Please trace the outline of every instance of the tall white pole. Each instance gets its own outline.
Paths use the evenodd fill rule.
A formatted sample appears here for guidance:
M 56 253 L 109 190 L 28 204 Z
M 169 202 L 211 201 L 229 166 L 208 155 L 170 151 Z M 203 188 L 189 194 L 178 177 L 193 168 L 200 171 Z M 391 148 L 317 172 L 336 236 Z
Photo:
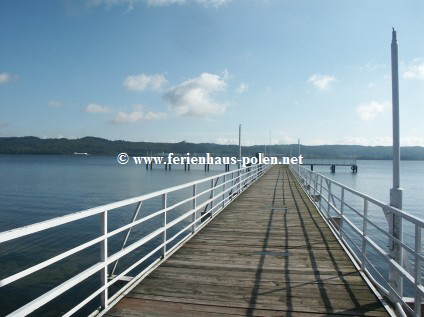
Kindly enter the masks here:
M 298 138 L 298 157 L 300 157 L 300 138 Z M 298 164 L 298 171 L 300 171 L 300 164 Z
M 269 155 L 271 155 L 271 150 L 272 146 L 271 148 L 272 143 L 271 134 L 271 129 L 269 133 L 270 135 L 269 150 Z
M 400 149 L 399 116 L 399 92 L 398 69 L 398 48 L 396 35 L 396 31 L 393 29 L 392 33 L 391 54 L 392 86 L 392 105 L 393 127 L 393 187 L 390 191 L 390 205 L 399 209 L 402 209 L 402 190 L 400 187 Z M 392 213 L 389 216 L 389 229 L 391 234 L 397 239 L 402 242 L 403 240 L 403 231 L 402 218 Z M 395 270 L 391 269 L 390 272 L 390 277 L 391 285 L 398 294 L 402 297 L 403 287 L 403 283 L 401 275 Z M 402 266 L 403 254 L 403 250 L 399 243 L 392 241 L 390 244 L 390 256 L 398 263 Z
M 241 165 L 241 126 L 243 125 L 239 124 L 239 166 L 238 166 L 240 169 Z
M 298 156 L 300 156 L 300 137 L 298 140 Z

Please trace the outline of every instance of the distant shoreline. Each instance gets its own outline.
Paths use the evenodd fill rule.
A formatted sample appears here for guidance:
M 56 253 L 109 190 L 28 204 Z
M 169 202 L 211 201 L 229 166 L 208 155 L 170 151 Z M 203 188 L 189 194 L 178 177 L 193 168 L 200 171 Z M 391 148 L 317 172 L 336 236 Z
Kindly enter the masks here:
M 86 137 L 78 139 L 44 139 L 31 136 L 27 137 L 0 137 L 0 154 L 49 155 L 75 155 L 80 152 L 79 156 L 115 156 L 121 152 L 125 152 L 132 156 L 140 156 L 159 155 L 171 152 L 184 154 L 188 153 L 200 155 L 207 153 L 216 156 L 238 156 L 238 145 L 226 145 L 210 143 L 191 143 L 183 141 L 176 143 L 146 142 L 134 142 L 118 140 L 114 141 L 95 137 Z M 305 158 L 355 158 L 359 160 L 392 160 L 392 146 L 334 145 L 301 145 L 301 152 Z M 280 145 L 264 145 L 242 146 L 242 156 L 253 156 L 260 152 L 275 156 L 281 156 L 298 155 L 298 144 L 284 144 Z M 401 160 L 424 160 L 424 146 L 401 147 Z

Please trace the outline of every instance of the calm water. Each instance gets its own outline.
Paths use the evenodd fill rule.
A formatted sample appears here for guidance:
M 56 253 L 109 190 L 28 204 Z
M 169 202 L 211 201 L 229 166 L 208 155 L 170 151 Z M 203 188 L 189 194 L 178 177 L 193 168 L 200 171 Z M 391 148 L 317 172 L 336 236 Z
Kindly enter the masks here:
M 363 160 L 365 161 L 358 161 L 358 174 L 351 173 L 350 167 L 336 167 L 336 173 L 331 173 L 329 166 L 314 166 L 314 171 L 335 180 L 336 181 L 377 199 L 385 203 L 389 203 L 389 192 L 392 185 L 392 161 L 381 160 L 377 161 Z M 403 209 L 421 218 L 424 218 L 424 161 L 401 161 L 401 173 L 400 180 L 403 191 Z
M 193 165 L 190 171 L 184 171 L 184 166 L 174 166 L 171 171 L 167 171 L 162 167 L 156 166 L 150 171 L 143 166 L 133 164 L 119 165 L 114 157 L 74 156 L 50 156 L 0 155 L 0 231 L 6 230 L 135 196 L 224 172 L 223 166 L 211 166 L 210 171 L 205 172 L 202 165 Z M 0 279 L 55 255 L 98 235 L 98 218 L 76 225 L 50 230 L 49 235 L 37 234 L 19 240 L 6 243 L 0 249 Z M 98 259 L 98 249 L 92 248 L 77 257 L 62 261 L 54 268 L 45 269 L 36 274 L 4 288 L 0 288 L 0 316 L 17 308 L 17 304 L 22 304 L 31 300 L 63 281 L 65 277 L 88 267 L 91 261 Z M 315 171 L 385 202 L 389 202 L 389 190 L 391 186 L 391 161 L 358 161 L 358 174 L 352 174 L 349 167 L 338 167 L 335 174 L 330 173 L 329 167 L 315 167 Z M 421 218 L 424 213 L 424 202 L 422 198 L 424 191 L 424 162 L 408 162 L 401 163 L 401 183 L 404 190 L 404 209 Z M 37 312 L 36 316 L 55 316 L 63 312 L 57 307 L 66 307 L 68 302 L 89 291 L 98 282 L 94 279 L 86 284 L 80 285 L 78 294 L 71 292 L 67 293 L 51 306 Z M 123 210 L 119 217 L 109 218 L 113 223 L 127 223 L 132 215 L 132 210 Z M 381 214 L 381 222 L 385 221 Z M 133 238 L 138 236 L 136 231 Z M 55 238 L 51 239 L 53 233 Z

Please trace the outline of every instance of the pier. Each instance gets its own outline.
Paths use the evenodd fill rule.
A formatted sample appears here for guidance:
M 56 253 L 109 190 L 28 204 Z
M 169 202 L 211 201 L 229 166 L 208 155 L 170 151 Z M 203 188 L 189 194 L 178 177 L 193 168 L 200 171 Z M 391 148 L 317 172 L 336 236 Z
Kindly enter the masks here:
M 320 166 L 330 166 L 330 170 L 334 173 L 336 170 L 336 166 L 350 166 L 353 173 L 357 173 L 358 169 L 356 162 L 356 159 L 304 159 L 303 161 L 303 165 L 310 165 L 311 170 L 313 171 L 315 165 Z
M 196 235 L 159 267 L 137 285 L 105 315 L 109 317 L 126 316 L 314 316 L 329 314 L 387 316 L 386 310 L 359 273 L 334 236 L 287 167 L 277 165 L 241 195 Z

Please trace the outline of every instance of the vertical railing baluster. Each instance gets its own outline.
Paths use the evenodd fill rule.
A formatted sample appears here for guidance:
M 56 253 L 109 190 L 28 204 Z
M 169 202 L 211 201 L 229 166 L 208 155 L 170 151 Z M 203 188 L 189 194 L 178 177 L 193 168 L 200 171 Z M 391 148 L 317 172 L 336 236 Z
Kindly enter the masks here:
M 344 216 L 344 201 L 345 191 L 343 187 L 342 186 L 341 193 L 341 199 L 340 216 L 339 232 L 339 236 L 342 241 L 343 239 L 343 234 Z
M 320 177 L 320 189 L 319 196 L 320 194 L 319 206 L 319 210 L 322 211 L 322 199 L 323 183 L 323 179 L 324 178 Z
M 162 257 L 164 258 L 166 254 L 167 244 L 166 246 L 167 238 L 167 211 L 165 210 L 163 213 L 163 225 L 164 229 L 163 234 L 163 240 Z M 163 193 L 165 194 L 162 194 L 162 209 L 166 209 L 167 208 L 167 193 Z
M 192 219 L 193 224 L 192 226 L 192 230 L 193 234 L 196 230 L 197 218 L 197 209 L 196 211 L 197 205 L 197 186 L 195 183 L 192 187 L 193 198 L 192 205 L 194 211 Z
M 101 307 L 105 310 L 108 306 L 108 288 L 106 287 L 108 280 L 108 268 L 107 264 L 108 252 L 108 245 L 107 238 L 108 228 L 107 230 L 108 224 L 108 212 L 107 210 L 101 213 L 101 235 L 103 236 L 103 240 L 100 243 L 100 262 L 103 262 L 103 267 L 100 272 L 101 276 L 101 286 L 105 288 L 103 290 L 101 293 Z
M 328 192 L 328 196 L 327 209 L 327 217 L 329 220 L 330 216 L 331 206 L 330 200 L 331 202 L 331 194 L 332 196 L 331 187 L 331 182 L 330 182 L 327 180 L 326 180 Z
M 210 196 L 211 198 L 210 207 L 210 211 L 211 217 L 213 216 L 214 200 L 214 179 L 212 179 L 211 182 L 211 192 Z
M 238 177 L 238 194 L 240 194 L 241 188 L 241 168 L 239 168 Z
M 368 222 L 368 200 L 364 199 L 364 206 L 362 234 L 362 257 L 361 270 L 364 271 L 366 264 L 366 249 L 367 243 L 366 239 L 368 232 L 367 234 Z
M 416 316 L 421 316 L 421 298 L 419 288 L 421 285 L 421 270 L 422 262 L 419 256 L 420 254 L 421 256 L 421 228 L 419 225 L 415 225 L 415 277 L 414 275 L 415 281 L 415 292 L 414 307 L 414 311 Z
M 224 174 L 223 179 L 222 199 L 222 208 L 226 207 L 225 206 L 225 199 L 226 183 L 226 174 Z

